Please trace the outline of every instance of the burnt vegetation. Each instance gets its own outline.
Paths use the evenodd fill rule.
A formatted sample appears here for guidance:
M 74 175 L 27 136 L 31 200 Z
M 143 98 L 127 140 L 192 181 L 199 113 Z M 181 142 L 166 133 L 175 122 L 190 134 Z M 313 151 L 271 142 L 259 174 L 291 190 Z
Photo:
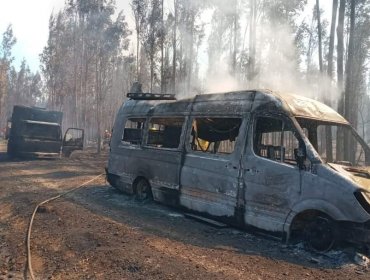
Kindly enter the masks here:
M 14 49 L 16 38 L 11 25 L 4 31 L 0 48 L 0 124 L 4 127 L 14 105 L 36 105 L 64 112 L 64 125 L 86 129 L 86 141 L 102 142 L 103 131 L 111 128 L 115 113 L 134 80 L 142 83 L 146 91 L 172 93 L 179 97 L 210 91 L 220 91 L 238 88 L 268 88 L 293 91 L 321 100 L 341 113 L 358 129 L 364 138 L 368 138 L 369 74 L 369 2 L 362 0 L 333 0 L 332 11 L 322 9 L 320 1 L 293 0 L 285 1 L 235 0 L 231 1 L 209 0 L 205 1 L 161 0 L 132 1 L 120 12 L 114 0 L 66 1 L 64 8 L 50 15 L 48 40 L 40 56 L 40 71 L 33 73 L 24 59 L 18 70 L 14 64 Z M 337 144 L 345 146 L 350 139 L 343 138 L 343 143 Z

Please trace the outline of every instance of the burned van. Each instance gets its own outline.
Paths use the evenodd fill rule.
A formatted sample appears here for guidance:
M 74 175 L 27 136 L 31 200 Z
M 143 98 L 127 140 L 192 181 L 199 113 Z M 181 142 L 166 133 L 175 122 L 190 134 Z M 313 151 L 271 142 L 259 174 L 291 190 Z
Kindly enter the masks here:
M 34 107 L 20 106 L 16 105 L 13 109 L 12 117 L 9 126 L 8 146 L 7 153 L 10 157 L 59 157 L 61 152 L 68 157 L 74 150 L 82 150 L 83 146 L 84 131 L 82 129 L 74 128 L 67 129 L 63 139 L 62 136 L 62 126 L 61 128 L 63 113 L 58 111 L 50 111 L 42 108 Z
M 124 102 L 116 117 L 111 142 L 109 161 L 106 170 L 109 183 L 121 191 L 135 195 L 140 200 L 152 198 L 156 201 L 181 208 L 197 214 L 243 228 L 257 229 L 279 235 L 286 240 L 304 240 L 310 247 L 321 251 L 330 249 L 336 240 L 341 240 L 370 245 L 370 148 L 344 118 L 324 104 L 304 97 L 262 90 L 201 95 L 181 100 L 168 100 L 168 96 L 163 96 L 163 101 L 159 95 L 141 94 L 130 94 L 131 99 Z

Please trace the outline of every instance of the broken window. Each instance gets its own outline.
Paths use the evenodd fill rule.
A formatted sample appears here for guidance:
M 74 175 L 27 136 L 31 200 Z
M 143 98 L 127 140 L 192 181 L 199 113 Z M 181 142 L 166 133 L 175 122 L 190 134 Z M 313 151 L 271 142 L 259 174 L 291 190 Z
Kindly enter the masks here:
M 185 120 L 184 118 L 152 118 L 149 123 L 149 126 L 147 146 L 150 146 L 160 148 L 170 148 L 175 149 L 179 147 L 183 124 L 184 124 Z
M 344 165 L 362 166 L 366 166 L 366 152 L 361 142 L 357 139 L 350 126 L 302 118 L 298 118 L 299 125 L 308 130 L 308 138 L 312 145 L 316 150 L 324 162 L 332 163 L 336 163 Z
M 240 126 L 242 122 L 242 118 L 195 118 L 192 123 L 192 129 L 190 143 L 192 151 L 198 151 L 206 153 L 221 154 L 230 154 L 234 151 L 236 140 L 238 136 Z
M 285 122 L 281 119 L 270 117 L 259 117 L 256 122 L 255 132 L 254 139 L 254 152 L 259 156 L 273 160 L 278 161 L 284 162 L 290 164 L 296 164 L 295 153 L 299 146 L 299 142 L 293 130 L 293 127 Z
M 57 124 L 50 124 L 34 121 L 24 121 L 20 126 L 20 128 L 18 134 L 23 136 L 25 137 L 38 139 L 53 140 L 60 140 L 61 136 L 61 129 L 59 125 Z
M 317 150 L 321 157 L 325 162 L 331 162 L 344 164 L 348 165 L 359 166 L 365 166 L 365 152 L 363 148 L 354 136 L 349 129 L 343 128 L 339 126 L 333 125 L 317 125 Z M 347 139 L 348 150 L 343 146 Z M 337 148 L 337 144 L 343 147 L 343 148 Z M 344 143 L 341 145 L 341 141 Z M 347 150 L 346 153 L 343 151 Z
M 145 123 L 145 118 L 130 118 L 125 122 L 124 133 L 123 131 L 122 141 L 123 143 L 128 144 L 141 145 L 143 128 Z
M 64 142 L 63 145 L 70 145 L 68 146 L 75 145 L 83 145 L 83 142 L 84 132 L 82 129 L 68 128 L 65 134 Z

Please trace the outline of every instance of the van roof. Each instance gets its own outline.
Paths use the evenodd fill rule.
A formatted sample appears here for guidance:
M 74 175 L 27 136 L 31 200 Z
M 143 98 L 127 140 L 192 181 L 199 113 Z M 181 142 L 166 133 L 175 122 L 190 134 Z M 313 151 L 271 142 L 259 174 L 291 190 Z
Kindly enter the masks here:
M 270 95 L 271 94 L 282 100 L 287 108 L 290 112 L 292 116 L 297 117 L 310 118 L 325 121 L 340 123 L 345 124 L 350 124 L 347 120 L 332 108 L 323 103 L 310 98 L 298 95 L 285 93 L 277 92 L 270 91 Z
M 157 114 L 180 113 L 178 114 L 189 112 L 191 104 L 194 104 L 191 110 L 195 113 L 206 114 L 230 114 L 231 111 L 240 114 L 252 111 L 261 111 L 281 108 L 285 112 L 294 117 L 298 117 L 307 118 L 330 122 L 345 124 L 350 124 L 343 117 L 330 107 L 320 102 L 313 99 L 297 95 L 263 89 L 261 90 L 249 90 L 197 95 L 191 98 L 181 99 L 172 101 L 166 100 L 129 100 L 124 103 L 125 113 L 132 114 L 145 114 L 152 110 Z

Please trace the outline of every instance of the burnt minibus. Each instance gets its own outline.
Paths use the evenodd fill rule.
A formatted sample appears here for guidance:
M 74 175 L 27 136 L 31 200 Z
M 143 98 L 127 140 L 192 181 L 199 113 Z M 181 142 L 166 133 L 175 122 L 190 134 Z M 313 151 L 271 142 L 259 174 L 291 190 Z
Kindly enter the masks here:
M 344 118 L 328 106 L 314 100 L 300 96 L 284 94 L 265 90 L 255 90 L 201 95 L 177 101 L 167 95 L 154 95 L 138 93 L 128 94 L 131 98 L 123 103 L 115 119 L 108 165 L 106 169 L 108 182 L 119 190 L 134 195 L 140 200 L 151 198 L 156 201 L 181 208 L 187 211 L 246 229 L 257 229 L 279 235 L 284 240 L 303 240 L 311 248 L 322 251 L 329 250 L 336 241 L 342 240 L 362 244 L 370 244 L 370 148 Z

